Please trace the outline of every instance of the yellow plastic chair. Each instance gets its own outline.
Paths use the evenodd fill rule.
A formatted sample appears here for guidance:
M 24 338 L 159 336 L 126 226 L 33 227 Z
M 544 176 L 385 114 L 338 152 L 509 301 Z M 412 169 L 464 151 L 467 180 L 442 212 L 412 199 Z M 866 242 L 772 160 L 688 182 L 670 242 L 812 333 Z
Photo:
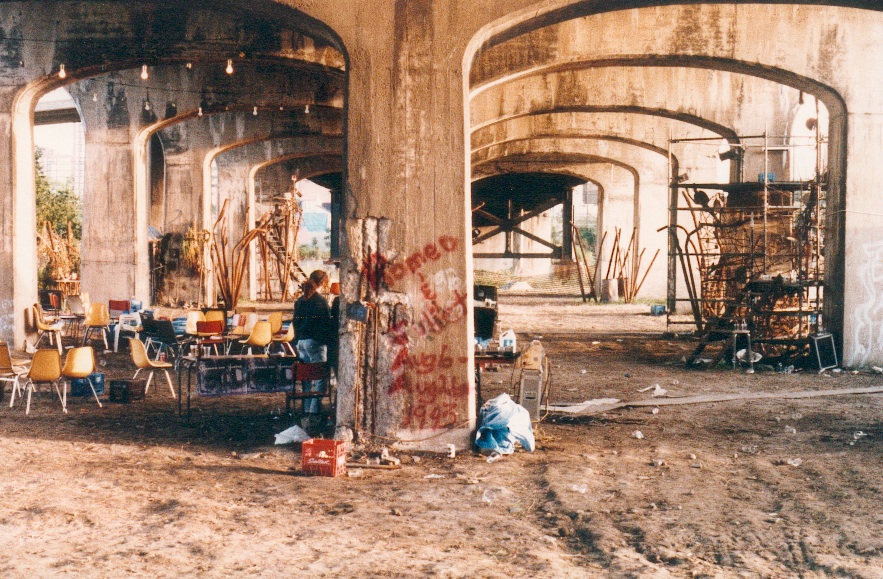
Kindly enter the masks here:
M 271 328 L 271 333 L 275 335 L 281 332 L 282 326 L 283 325 L 282 312 L 271 312 L 268 316 L 267 320 L 270 324 Z
M 47 319 L 42 308 L 39 303 L 34 303 L 33 310 L 35 323 L 38 334 L 38 339 L 34 347 L 37 349 L 44 336 L 49 335 L 49 340 L 51 346 L 54 340 L 60 356 L 63 352 L 63 348 L 61 338 L 62 322 L 58 322 L 50 323 Z
M 62 404 L 63 411 L 66 413 L 66 404 L 58 387 L 58 382 L 61 376 L 61 359 L 59 353 L 53 349 L 42 349 L 35 352 L 28 375 L 28 381 L 26 386 L 27 392 L 27 399 L 26 414 L 29 414 L 32 393 L 36 391 L 36 385 L 42 383 L 47 383 L 53 385 Z
M 93 394 L 99 407 L 103 407 L 92 382 L 90 376 L 95 370 L 95 362 L 94 351 L 91 346 L 84 346 L 70 349 L 68 353 L 61 373 L 66 382 L 63 392 L 63 397 L 62 402 L 65 414 L 67 412 L 66 405 L 66 399 L 69 382 L 74 379 L 87 379 Z
M 284 353 L 286 349 L 292 356 L 296 355 L 292 345 L 295 337 L 294 325 L 293 320 L 286 333 L 274 333 L 272 340 L 273 345 L 278 344 Z
M 192 336 L 197 336 L 197 328 L 196 323 L 206 321 L 204 313 L 198 310 L 196 311 L 191 311 L 187 312 L 185 327 L 185 334 Z
M 88 337 L 92 331 L 97 329 L 100 332 L 104 342 L 105 350 L 109 349 L 107 337 L 110 323 L 110 318 L 108 309 L 106 304 L 99 302 L 90 304 L 84 322 L 84 332 L 82 345 L 85 346 Z
M 16 394 L 22 395 L 20 383 L 20 378 L 28 372 L 25 369 L 14 366 L 10 354 L 9 348 L 7 342 L 0 342 L 0 382 L 8 382 L 12 383 L 12 392 L 10 400 L 10 408 L 13 407 Z
M 137 377 L 141 370 L 149 370 L 149 374 L 145 388 L 145 397 L 146 395 L 156 370 L 161 370 L 164 372 L 172 397 L 176 399 L 176 394 L 169 375 L 168 369 L 173 368 L 173 364 L 169 362 L 152 360 L 148 356 L 145 346 L 140 340 L 133 338 L 129 338 L 131 358 L 137 369 L 132 379 Z
M 247 339 L 239 341 L 242 349 L 248 347 L 249 354 L 252 354 L 252 349 L 255 347 L 263 349 L 263 353 L 267 353 L 270 344 L 273 336 L 270 330 L 270 323 L 266 321 L 257 321 L 254 325 Z

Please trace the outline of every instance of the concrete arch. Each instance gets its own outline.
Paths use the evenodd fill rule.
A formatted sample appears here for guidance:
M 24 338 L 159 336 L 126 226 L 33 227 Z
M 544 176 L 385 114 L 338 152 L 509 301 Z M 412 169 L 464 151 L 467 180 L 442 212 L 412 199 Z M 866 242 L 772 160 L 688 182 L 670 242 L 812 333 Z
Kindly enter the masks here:
M 478 29 L 473 32 L 464 52 L 463 70 L 469 70 L 474 59 L 488 50 L 513 39 L 568 20 L 583 18 L 620 10 L 659 7 L 675 4 L 784 4 L 796 6 L 803 5 L 813 6 L 817 5 L 881 11 L 883 8 L 874 0 L 693 0 L 683 2 L 667 0 L 615 0 L 601 4 L 593 0 L 561 0 L 539 4 L 533 0 L 524 0 L 520 2 L 511 2 L 507 10 L 498 15 L 491 13 L 488 18 Z
M 36 296 L 36 247 L 28 241 L 35 238 L 33 209 L 29 209 L 34 196 L 32 180 L 33 166 L 30 126 L 34 105 L 41 94 L 56 87 L 111 70 L 156 63 L 222 59 L 243 52 L 249 58 L 286 62 L 312 60 L 308 68 L 339 76 L 346 67 L 342 44 L 330 28 L 298 11 L 264 0 L 251 3 L 235 2 L 217 22 L 228 31 L 233 22 L 254 23 L 272 13 L 272 25 L 261 28 L 262 32 L 275 31 L 282 44 L 269 43 L 249 45 L 250 40 L 237 35 L 213 34 L 210 45 L 200 45 L 184 32 L 193 13 L 212 14 L 216 8 L 183 6 L 179 3 L 85 2 L 65 2 L 71 6 L 82 6 L 84 10 L 56 12 L 55 5 L 27 1 L 4 3 L 0 18 L 15 32 L 2 40 L 3 47 L 11 54 L 21 54 L 22 66 L 10 71 L 14 82 L 3 91 L 12 103 L 8 124 L 10 136 L 9 151 L 0 151 L 12 160 L 7 178 L 12 198 L 0 205 L 9 220 L 0 226 L 4 238 L 12 241 L 1 250 L 3 262 L 16 263 L 7 283 L 0 285 L 0 336 L 18 344 L 24 336 L 23 312 L 15 311 L 14 304 L 34 303 Z M 106 26 L 92 28 L 83 39 L 84 29 L 72 24 L 76 12 L 100 18 Z M 135 258 L 134 271 L 120 284 L 133 288 L 147 267 Z M 62 80 L 55 73 L 61 63 L 66 65 L 67 78 Z M 217 55 L 227 39 L 230 55 Z M 30 44 L 36 37 L 40 43 L 40 50 L 34 50 Z M 141 25 L 145 22 L 159 22 L 159 28 Z M 140 34 L 154 35 L 146 43 Z M 135 202 L 136 213 L 144 210 Z M 159 15 L 156 19 L 136 16 Z M 310 31 L 317 35 L 307 41 Z M 202 18 L 201 25 L 206 26 L 208 19 Z
M 844 323 L 843 313 L 849 306 L 849 292 L 844 274 L 849 255 L 846 239 L 851 217 L 841 209 L 847 205 L 855 206 L 847 189 L 847 174 L 857 174 L 866 186 L 880 178 L 868 179 L 868 161 L 859 162 L 864 168 L 846 166 L 847 151 L 867 150 L 874 142 L 868 135 L 879 133 L 874 127 L 864 131 L 847 130 L 847 122 L 865 124 L 871 119 L 856 112 L 880 107 L 880 98 L 862 89 L 869 81 L 856 77 L 855 67 L 835 65 L 840 61 L 877 60 L 856 39 L 864 37 L 879 37 L 882 21 L 879 12 L 870 13 L 857 10 L 826 8 L 788 9 L 759 5 L 739 5 L 715 7 L 704 4 L 690 7 L 667 6 L 652 10 L 639 8 L 603 13 L 580 22 L 594 27 L 634 31 L 624 44 L 618 37 L 615 48 L 609 38 L 590 38 L 575 51 L 566 43 L 579 44 L 580 40 L 571 35 L 577 26 L 573 21 L 553 24 L 556 30 L 536 30 L 519 38 L 517 34 L 510 37 L 525 45 L 537 40 L 539 34 L 564 40 L 552 52 L 534 51 L 521 63 L 513 63 L 508 70 L 521 70 L 549 64 L 569 65 L 560 61 L 575 58 L 604 62 L 610 58 L 645 58 L 648 54 L 657 56 L 698 57 L 701 66 L 708 66 L 708 60 L 720 59 L 730 70 L 748 65 L 754 74 L 803 88 L 804 79 L 829 90 L 826 94 L 838 97 L 832 99 L 818 93 L 832 112 L 830 155 L 830 191 L 828 233 L 828 279 L 832 281 L 826 295 L 826 308 L 831 327 L 837 334 Z M 791 49 L 802 42 L 811 42 L 813 47 L 836 46 L 836 50 L 801 51 Z M 476 60 L 494 61 L 493 48 L 476 55 Z M 787 37 L 790 50 L 775 50 L 775 43 Z M 737 22 L 763 22 L 759 27 L 738 27 Z M 853 218 L 859 231 L 862 227 L 861 217 Z M 883 355 L 882 342 L 873 347 Z M 861 141 L 860 147 L 851 146 L 849 141 Z M 881 46 L 875 45 L 870 52 L 881 52 Z M 843 349 L 848 353 L 852 347 L 846 342 Z M 871 208 L 861 200 L 859 206 Z M 693 22 L 692 27 L 678 25 Z

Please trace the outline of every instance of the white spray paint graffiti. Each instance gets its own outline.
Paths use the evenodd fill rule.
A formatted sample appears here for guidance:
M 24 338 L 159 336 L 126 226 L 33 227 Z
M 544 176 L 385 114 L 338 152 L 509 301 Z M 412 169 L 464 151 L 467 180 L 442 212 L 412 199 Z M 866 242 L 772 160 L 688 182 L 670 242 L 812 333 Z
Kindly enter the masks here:
M 14 331 L 14 300 L 10 300 L 0 300 L 0 339 L 8 338 L 8 342 L 12 342 Z
M 853 316 L 852 345 L 851 351 L 845 353 L 844 359 L 847 365 L 856 367 L 865 366 L 875 356 L 883 353 L 883 240 L 865 244 L 862 248 L 864 259 L 860 260 L 861 264 L 855 277 L 860 281 L 864 295 L 861 304 L 854 309 Z

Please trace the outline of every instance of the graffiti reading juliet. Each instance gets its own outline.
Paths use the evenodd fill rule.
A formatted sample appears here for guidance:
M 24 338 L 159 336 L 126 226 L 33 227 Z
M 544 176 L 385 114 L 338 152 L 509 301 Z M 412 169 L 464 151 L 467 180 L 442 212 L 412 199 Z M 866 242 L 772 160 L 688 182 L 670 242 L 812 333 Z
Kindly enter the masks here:
M 459 240 L 443 234 L 438 239 L 407 255 L 403 260 L 390 262 L 375 254 L 369 257 L 366 269 L 373 270 L 376 282 L 381 281 L 393 285 L 412 276 L 420 283 L 412 296 L 414 307 L 411 319 L 398 321 L 389 328 L 388 335 L 396 349 L 391 368 L 393 380 L 388 389 L 388 394 L 402 396 L 404 412 L 402 427 L 418 429 L 438 429 L 452 426 L 465 418 L 468 390 L 467 357 L 451 355 L 448 346 L 424 339 L 443 333 L 447 327 L 464 322 L 467 314 L 467 294 L 462 280 L 453 269 L 437 269 L 432 266 L 459 247 Z

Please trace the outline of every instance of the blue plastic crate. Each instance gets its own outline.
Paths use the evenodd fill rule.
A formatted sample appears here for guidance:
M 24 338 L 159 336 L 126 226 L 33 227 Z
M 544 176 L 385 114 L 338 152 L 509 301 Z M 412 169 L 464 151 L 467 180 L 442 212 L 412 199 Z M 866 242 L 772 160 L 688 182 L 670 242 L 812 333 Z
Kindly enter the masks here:
M 69 396 L 91 396 L 92 393 L 87 378 L 71 379 Z M 91 373 L 89 376 L 97 394 L 101 395 L 105 393 L 105 373 Z
M 173 329 L 176 335 L 184 335 L 186 328 L 186 318 L 182 317 L 179 317 L 172 320 Z
M 650 316 L 660 316 L 666 313 L 666 305 L 650 305 Z

